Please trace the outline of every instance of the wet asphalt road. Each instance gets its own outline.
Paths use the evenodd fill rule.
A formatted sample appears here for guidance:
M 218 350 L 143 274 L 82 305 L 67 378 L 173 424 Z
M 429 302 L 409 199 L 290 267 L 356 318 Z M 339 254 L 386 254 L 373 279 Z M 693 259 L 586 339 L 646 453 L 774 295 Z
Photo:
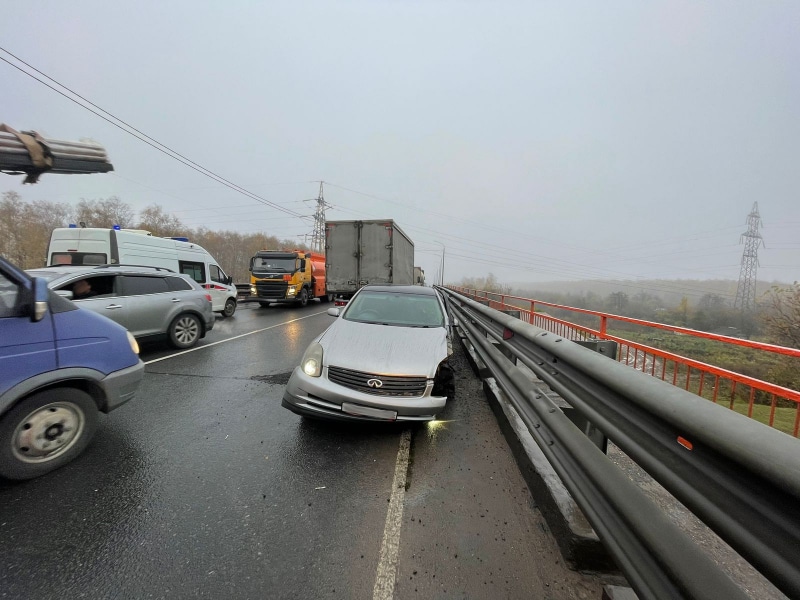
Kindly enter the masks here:
M 38 480 L 16 484 L 0 483 L 0 598 L 372 598 L 401 438 L 406 426 L 347 425 L 307 422 L 280 406 L 283 386 L 310 340 L 331 323 L 324 306 L 313 302 L 307 308 L 242 306 L 232 319 L 217 319 L 214 329 L 193 352 L 178 353 L 158 345 L 142 349 L 148 372 L 136 398 L 104 418 L 93 444 L 76 461 Z M 439 427 L 411 426 L 411 454 L 401 522 L 394 598 L 485 597 L 600 598 L 600 581 L 566 569 L 513 461 L 476 381 L 457 351 L 457 400 L 448 404 Z

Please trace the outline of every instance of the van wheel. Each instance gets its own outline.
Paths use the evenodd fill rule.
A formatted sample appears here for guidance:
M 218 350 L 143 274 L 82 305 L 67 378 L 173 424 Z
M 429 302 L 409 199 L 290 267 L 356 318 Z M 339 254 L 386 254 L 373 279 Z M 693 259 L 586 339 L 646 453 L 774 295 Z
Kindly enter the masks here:
M 195 345 L 200 338 L 202 328 L 199 320 L 194 314 L 186 313 L 175 318 L 171 324 L 169 330 L 169 336 L 171 344 L 178 349 L 182 349 L 189 348 Z
M 225 317 L 231 317 L 235 313 L 237 306 L 237 302 L 233 298 L 229 298 L 226 302 L 222 314 Z
M 95 433 L 98 422 L 98 409 L 92 398 L 84 392 L 73 388 L 54 388 L 30 396 L 18 404 L 0 420 L 0 476 L 15 480 L 31 479 L 60 467 L 74 459 L 87 447 Z
M 305 307 L 308 303 L 308 291 L 306 288 L 302 288 L 299 296 L 297 301 L 298 303 L 301 307 Z

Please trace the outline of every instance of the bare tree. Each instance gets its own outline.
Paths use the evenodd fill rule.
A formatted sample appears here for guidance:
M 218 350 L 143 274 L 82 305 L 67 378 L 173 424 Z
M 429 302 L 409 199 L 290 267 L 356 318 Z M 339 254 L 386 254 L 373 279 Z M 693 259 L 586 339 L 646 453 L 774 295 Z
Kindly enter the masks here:
M 117 225 L 122 228 L 131 228 L 134 223 L 135 214 L 131 206 L 124 202 L 118 196 L 112 196 L 107 199 L 95 200 L 82 199 L 78 202 L 75 213 L 75 220 L 85 223 L 87 227 L 101 227 L 110 228 Z
M 26 269 L 44 266 L 46 262 L 46 254 L 52 229 L 69 223 L 73 211 L 69 205 L 43 201 L 25 202 L 16 191 L 4 192 L 0 206 L 0 253 L 8 257 L 16 264 Z
M 22 265 L 21 240 L 24 234 L 24 225 L 23 216 L 24 206 L 20 194 L 14 191 L 8 191 L 3 193 L 0 203 L 0 254 L 8 258 L 18 265 Z
M 771 342 L 781 345 L 800 348 L 800 283 L 795 282 L 792 286 L 784 287 L 773 286 L 766 296 L 766 309 L 763 318 L 767 334 Z
M 149 231 L 155 236 L 163 237 L 182 236 L 187 234 L 187 230 L 181 221 L 173 215 L 167 213 L 163 208 L 154 204 L 147 207 L 140 212 L 139 223 L 136 228 Z

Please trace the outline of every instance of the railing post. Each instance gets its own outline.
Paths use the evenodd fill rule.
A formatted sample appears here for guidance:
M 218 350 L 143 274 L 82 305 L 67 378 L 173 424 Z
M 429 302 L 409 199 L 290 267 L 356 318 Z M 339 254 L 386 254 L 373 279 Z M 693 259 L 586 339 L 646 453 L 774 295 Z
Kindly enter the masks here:
M 606 337 L 607 325 L 607 317 L 604 315 L 601 316 L 600 327 L 600 334 L 601 338 L 605 338 Z

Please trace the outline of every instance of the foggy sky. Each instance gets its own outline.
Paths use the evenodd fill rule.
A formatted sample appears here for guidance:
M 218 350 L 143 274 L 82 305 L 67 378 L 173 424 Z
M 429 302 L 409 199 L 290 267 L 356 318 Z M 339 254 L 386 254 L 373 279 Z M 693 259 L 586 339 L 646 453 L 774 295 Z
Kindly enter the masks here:
M 417 260 L 431 282 L 439 273 L 443 246 L 447 282 L 493 273 L 502 282 L 619 278 L 738 279 L 748 212 L 757 200 L 762 218 L 759 280 L 797 281 L 800 267 L 800 2 L 713 2 L 338 2 L 142 2 L 121 4 L 104 2 L 22 3 L 2 12 L 0 46 L 144 133 L 247 190 L 300 214 L 312 215 L 320 180 L 326 181 L 327 219 L 394 218 L 415 242 Z M 156 203 L 192 227 L 266 233 L 300 241 L 313 230 L 311 221 L 289 216 L 227 188 L 150 147 L 4 62 L 0 62 L 0 122 L 60 139 L 92 138 L 106 147 L 116 171 L 111 175 L 43 176 L 39 185 L 23 186 L 20 177 L 0 176 L 0 192 L 16 190 L 27 200 L 73 201 L 118 196 L 138 210 Z

